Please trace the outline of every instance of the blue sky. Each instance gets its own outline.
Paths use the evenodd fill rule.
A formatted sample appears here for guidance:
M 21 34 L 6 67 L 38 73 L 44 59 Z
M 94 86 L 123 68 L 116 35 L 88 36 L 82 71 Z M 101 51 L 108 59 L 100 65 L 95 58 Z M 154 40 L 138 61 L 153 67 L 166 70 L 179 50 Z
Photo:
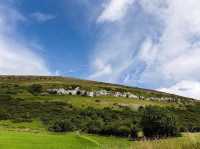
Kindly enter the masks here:
M 17 9 L 24 15 L 30 19 L 24 26 L 19 27 L 20 31 L 20 34 L 29 39 L 27 40 L 33 40 L 42 46 L 44 50 L 41 51 L 41 53 L 47 62 L 49 68 L 52 73 L 57 72 L 62 75 L 70 75 L 80 77 L 86 77 L 88 74 L 87 70 L 88 64 L 88 54 L 92 48 L 92 43 L 94 43 L 95 37 L 96 27 L 89 24 L 87 18 L 88 10 L 85 8 L 81 8 L 80 4 L 72 1 L 71 2 L 59 1 L 58 2 L 54 1 L 45 0 L 41 2 L 37 1 L 32 1 L 20 0 L 17 5 Z M 44 16 L 50 19 L 38 20 L 39 15 L 45 15 Z
M 182 0 L 83 0 L 60 0 L 56 1 L 44 0 L 0 0 L 0 74 L 33 75 L 56 75 L 69 76 L 81 78 L 129 85 L 159 90 L 195 98 L 200 98 L 200 79 L 199 75 L 200 71 L 200 4 L 199 0 L 192 0 L 182 3 Z

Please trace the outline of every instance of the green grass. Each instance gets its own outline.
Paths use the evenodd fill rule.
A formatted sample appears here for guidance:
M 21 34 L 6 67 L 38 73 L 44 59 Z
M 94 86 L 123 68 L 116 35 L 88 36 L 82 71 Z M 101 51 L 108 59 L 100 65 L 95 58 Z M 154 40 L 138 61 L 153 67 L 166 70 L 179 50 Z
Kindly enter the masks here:
M 13 122 L 9 120 L 1 120 L 0 123 L 0 131 L 5 130 L 14 131 L 12 130 L 17 131 L 22 131 L 26 132 L 24 131 L 31 132 L 45 132 L 46 130 L 45 126 L 43 125 L 41 121 L 37 120 L 33 120 L 32 122 L 21 122 L 19 123 Z
M 99 149 L 107 146 L 113 142 L 114 145 L 115 138 L 109 137 L 108 138 L 102 137 L 98 137 L 98 141 L 97 139 L 96 141 L 97 136 L 93 137 L 90 135 L 86 135 L 74 133 L 60 134 L 40 133 L 23 132 L 11 131 L 0 131 L 0 148 L 3 149 Z M 122 142 L 123 147 L 128 147 L 129 143 L 127 140 L 118 138 L 119 143 L 117 143 L 119 146 Z
M 39 121 L 35 120 L 29 124 L 28 122 L 24 123 L 15 123 L 11 121 L 0 121 L 0 149 L 199 149 L 199 145 L 200 141 L 200 133 L 186 133 L 181 137 L 165 139 L 161 140 L 149 141 L 131 141 L 126 138 L 110 137 L 94 135 L 87 134 L 83 134 L 78 132 L 68 133 L 51 133 L 47 132 L 42 124 Z
M 79 96 L 61 95 L 57 95 L 41 96 L 37 96 L 21 94 L 22 95 L 14 95 L 15 98 L 19 98 L 32 101 L 57 101 L 66 102 L 71 104 L 76 107 L 83 108 L 91 106 L 95 108 L 102 108 L 106 107 L 115 108 L 119 108 L 120 106 L 129 107 L 133 109 L 136 109 L 141 106 L 153 105 L 158 106 L 164 107 L 169 106 L 179 106 L 174 103 L 163 102 L 155 101 L 151 101 L 135 99 L 131 99 L 119 97 L 87 97 Z
M 135 142 L 135 143 L 131 145 L 130 149 L 199 149 L 200 147 L 200 134 L 198 133 L 184 133 L 182 137 L 176 138 L 165 139 L 161 140 L 151 141 L 147 141 Z
M 126 138 L 110 137 L 94 135 L 87 134 L 83 134 L 78 132 L 68 133 L 51 133 L 47 132 L 44 126 L 39 122 L 39 121 L 35 120 L 31 122 L 15 123 L 11 121 L 0 121 L 0 149 L 199 149 L 200 138 L 200 133 L 186 133 L 181 137 L 165 139 L 161 140 L 149 141 L 131 141 Z
M 91 149 L 96 148 L 99 146 L 98 145 L 91 141 L 80 137 L 73 133 L 71 133 L 64 135 L 59 135 L 40 133 L 39 134 L 24 132 L 14 132 L 2 131 L 4 132 L 0 132 L 0 148 L 3 149 L 82 149 Z
M 80 134 L 76 132 L 72 133 L 60 134 L 56 134 L 44 132 L 37 133 L 29 132 L 22 132 L 14 131 L 0 130 L 0 148 L 3 149 L 187 149 L 184 147 L 192 147 L 190 149 L 200 149 L 194 147 L 200 147 L 196 143 L 200 141 L 200 134 L 184 134 L 184 136 L 179 138 L 173 138 L 164 140 L 150 141 L 128 141 L 127 139 L 111 137 L 104 137 L 84 134 Z
M 48 132 L 45 128 L 39 121 L 35 120 L 31 122 L 25 122 L 15 123 L 11 121 L 5 120 L 4 121 L 0 121 L 0 149 L 101 149 L 105 148 L 112 146 L 126 148 L 130 146 L 131 142 L 126 138 L 109 137 L 94 135 L 87 134 L 83 134 L 78 132 L 62 133 L 52 133 Z M 114 141 L 117 140 L 117 142 Z

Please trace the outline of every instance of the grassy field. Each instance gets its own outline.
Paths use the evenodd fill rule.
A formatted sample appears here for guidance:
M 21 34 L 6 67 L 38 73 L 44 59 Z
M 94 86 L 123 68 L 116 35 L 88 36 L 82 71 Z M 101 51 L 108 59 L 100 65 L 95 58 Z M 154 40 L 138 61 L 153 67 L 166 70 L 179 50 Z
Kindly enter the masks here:
M 45 132 L 36 133 L 30 132 L 22 132 L 14 131 L 0 130 L 0 148 L 3 149 L 199 149 L 198 141 L 200 144 L 200 134 L 184 134 L 183 137 L 156 141 L 128 141 L 127 139 L 110 137 L 103 137 L 92 135 L 80 134 L 76 132 L 72 133 L 60 134 L 52 134 Z
M 178 104 L 165 102 L 153 101 L 143 100 L 135 99 L 131 99 L 120 97 L 88 97 L 78 96 L 62 95 L 57 95 L 39 96 L 27 95 L 21 94 L 23 95 L 16 95 L 13 97 L 18 98 L 33 101 L 55 101 L 66 102 L 76 107 L 83 108 L 91 106 L 95 108 L 103 108 L 108 107 L 113 108 L 126 107 L 126 106 L 131 108 L 132 109 L 136 109 L 140 106 L 143 106 L 152 105 L 164 107 L 169 106 L 179 106 Z
M 161 140 L 149 141 L 131 141 L 126 138 L 110 137 L 101 136 L 95 135 L 83 134 L 78 132 L 66 133 L 51 133 L 47 132 L 44 126 L 38 121 L 36 120 L 30 123 L 26 122 L 27 123 L 14 123 L 10 121 L 0 121 L 0 149 L 200 149 L 200 133 L 184 133 L 181 137 L 165 139 Z

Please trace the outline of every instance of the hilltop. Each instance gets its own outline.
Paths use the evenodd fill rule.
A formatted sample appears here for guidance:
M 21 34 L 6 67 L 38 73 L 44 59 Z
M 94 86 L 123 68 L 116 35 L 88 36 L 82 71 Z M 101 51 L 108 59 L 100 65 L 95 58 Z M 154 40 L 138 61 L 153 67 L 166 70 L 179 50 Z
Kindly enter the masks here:
M 117 92 L 128 92 L 132 93 L 137 96 L 140 97 L 144 98 L 144 100 L 157 100 L 163 98 L 163 99 L 167 98 L 174 99 L 175 102 L 195 102 L 195 99 L 180 96 L 166 93 L 153 90 L 139 88 L 137 87 L 132 87 L 121 85 L 108 83 L 92 81 L 87 80 L 83 80 L 75 78 L 66 77 L 50 76 L 7 76 L 3 75 L 5 76 L 0 76 L 0 84 L 2 85 L 5 83 L 12 85 L 12 84 L 16 84 L 20 86 L 27 86 L 33 84 L 38 84 L 42 85 L 43 89 L 43 91 L 54 88 L 55 89 L 68 88 L 72 88 L 79 87 L 82 89 L 90 91 L 94 91 L 103 90 Z

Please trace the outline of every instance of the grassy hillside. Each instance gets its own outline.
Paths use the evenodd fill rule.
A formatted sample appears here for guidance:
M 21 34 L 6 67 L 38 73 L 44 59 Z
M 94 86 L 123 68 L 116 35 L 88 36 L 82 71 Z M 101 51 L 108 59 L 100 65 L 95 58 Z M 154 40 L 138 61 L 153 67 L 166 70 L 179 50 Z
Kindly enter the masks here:
M 200 137 L 198 133 L 194 134 L 184 135 L 182 137 L 153 141 L 129 141 L 133 132 L 140 137 L 144 136 L 142 127 L 140 123 L 145 110 L 149 107 L 154 110 L 156 116 L 165 117 L 170 119 L 163 119 L 167 123 L 172 118 L 176 118 L 176 125 L 178 129 L 183 132 L 189 131 L 192 132 L 200 132 L 200 103 L 193 99 L 187 98 L 165 93 L 149 90 L 99 82 L 60 77 L 36 76 L 0 76 L 0 149 L 30 149 L 34 148 L 41 149 L 109 149 L 155 149 L 173 149 L 176 143 L 176 149 L 195 149 L 199 148 L 198 141 Z M 143 96 L 145 99 L 132 99 L 124 97 L 103 96 L 95 97 L 91 97 L 76 95 L 67 95 L 49 94 L 46 89 L 77 87 L 77 86 L 83 89 L 92 91 L 104 89 L 110 91 L 119 92 L 130 92 L 138 96 Z M 151 97 L 162 98 L 172 98 L 181 100 L 174 102 L 150 100 Z M 31 89 L 33 85 L 39 85 L 41 88 L 41 92 L 33 92 Z M 61 132 L 69 132 L 67 133 L 59 133 Z M 117 137 L 110 137 L 112 136 L 119 136 Z M 175 117 L 171 117 L 173 114 Z
M 37 76 L 0 76 L 0 86 L 7 85 L 11 87 L 12 87 L 12 85 L 16 87 L 15 85 L 19 85 L 21 87 L 25 87 L 30 85 L 31 84 L 41 84 L 43 87 L 43 89 L 52 88 L 58 87 L 57 88 L 61 87 L 78 86 L 85 89 L 92 90 L 103 89 L 117 91 L 129 91 L 139 96 L 140 95 L 141 95 L 147 98 L 150 97 L 165 97 L 180 98 L 187 101 L 193 101 L 193 99 L 179 96 L 156 91 L 152 90 L 138 88 L 119 85 L 106 83 L 93 81 L 76 79 L 74 78 L 63 77 Z
M 55 115 L 59 117 L 63 116 L 59 113 L 64 113 L 68 112 L 67 107 L 71 106 L 76 109 L 86 109 L 89 107 L 96 109 L 100 109 L 109 108 L 112 110 L 122 110 L 128 108 L 136 112 L 140 107 L 150 106 L 149 105 L 162 107 L 167 108 L 171 111 L 177 115 L 180 122 L 185 127 L 192 129 L 197 127 L 198 128 L 200 124 L 199 115 L 200 113 L 198 109 L 199 105 L 200 105 L 198 101 L 188 98 L 178 96 L 155 91 L 112 84 L 110 84 L 99 82 L 84 80 L 62 77 L 36 76 L 0 76 L 0 101 L 1 103 L 0 108 L 0 113 L 4 113 L 8 110 L 9 116 L 1 116 L 4 117 L 8 117 L 16 119 L 34 119 L 41 119 L 49 113 L 52 113 L 51 117 Z M 103 89 L 115 91 L 121 91 L 123 92 L 128 91 L 140 96 L 146 97 L 143 100 L 139 99 L 132 99 L 121 97 L 110 97 L 112 96 L 95 97 L 91 98 L 91 97 L 78 96 L 49 94 L 42 95 L 50 88 L 60 88 L 75 87 L 77 86 L 89 90 L 94 90 Z M 181 102 L 174 102 L 156 101 L 148 100 L 149 97 L 162 97 L 181 98 Z M 35 84 L 39 84 L 42 88 L 42 93 L 37 94 L 33 94 L 30 90 L 30 86 Z

